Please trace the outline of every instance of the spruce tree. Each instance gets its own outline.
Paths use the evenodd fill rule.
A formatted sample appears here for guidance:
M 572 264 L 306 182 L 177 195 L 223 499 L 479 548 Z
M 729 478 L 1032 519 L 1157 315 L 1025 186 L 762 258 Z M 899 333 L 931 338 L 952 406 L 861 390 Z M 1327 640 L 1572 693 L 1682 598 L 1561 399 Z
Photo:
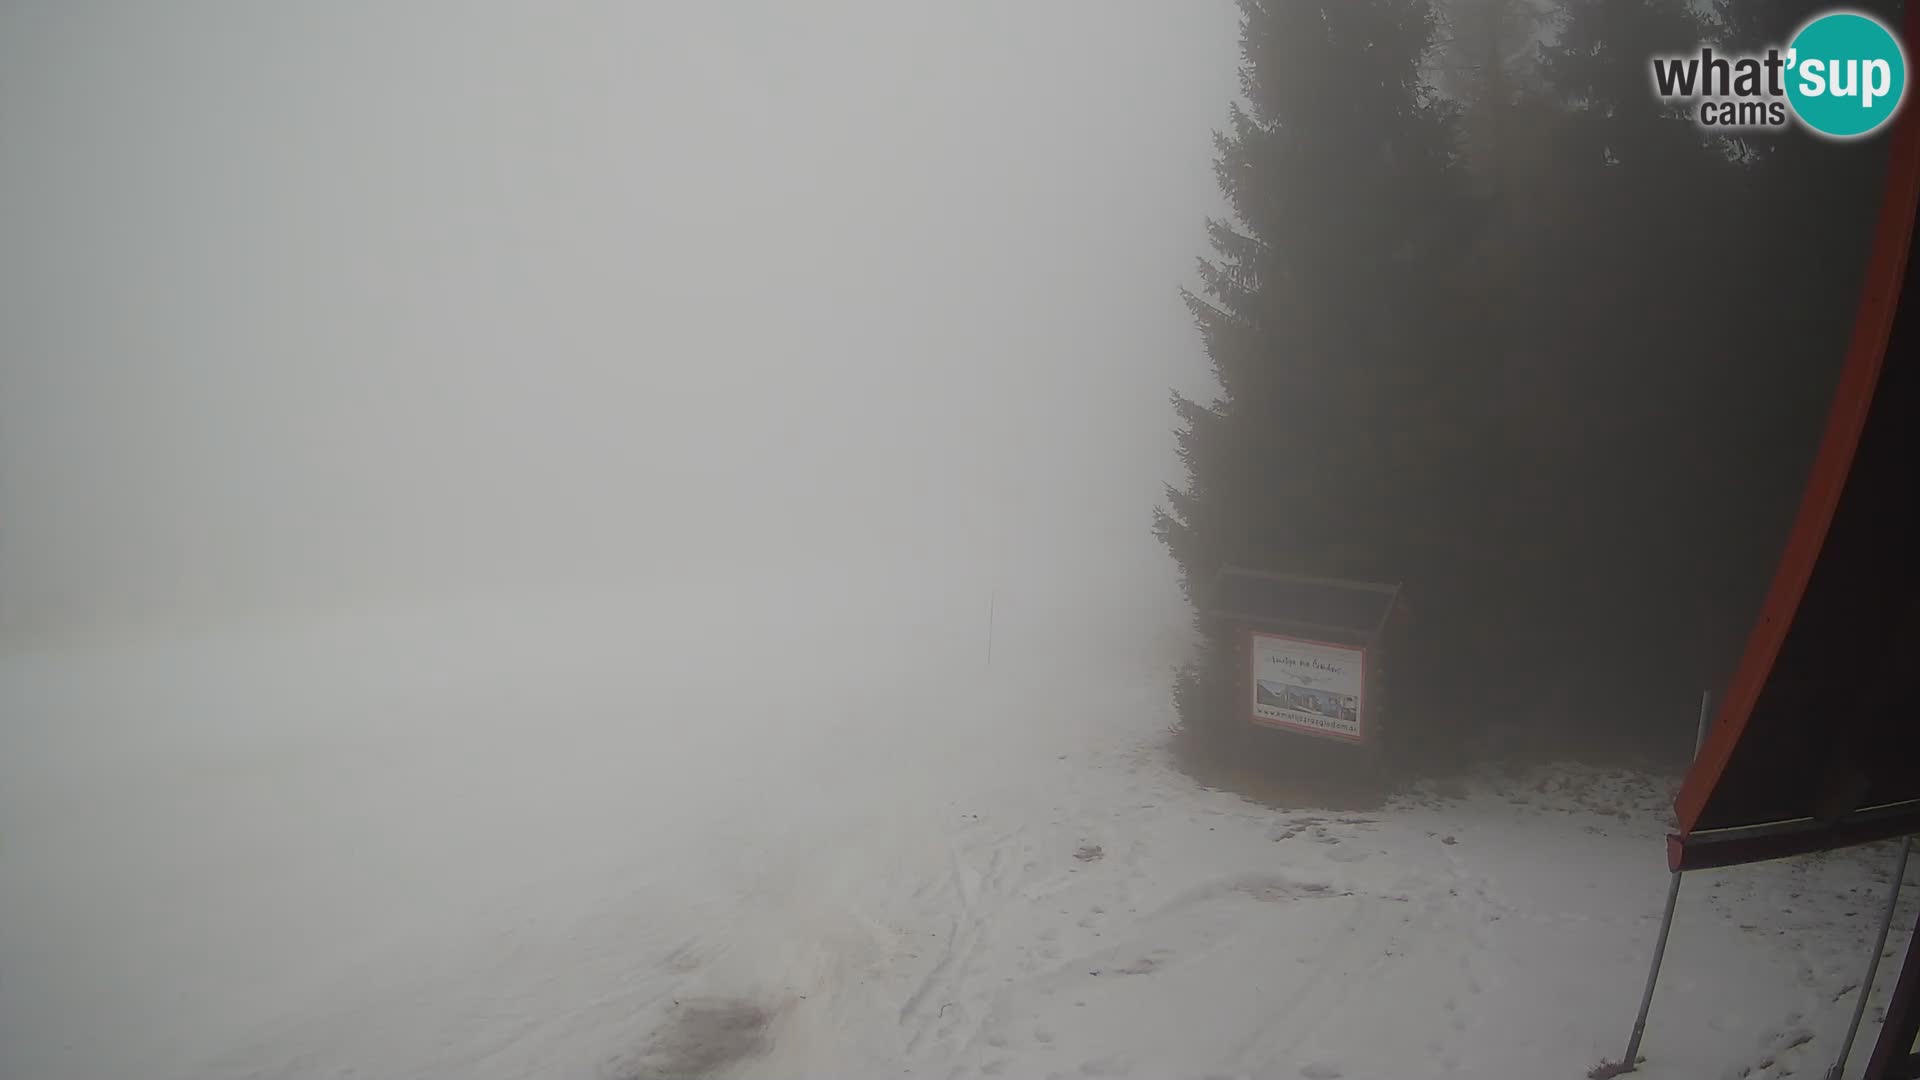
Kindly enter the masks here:
M 1439 10 L 1440 31 L 1430 64 L 1434 87 L 1461 104 L 1461 152 L 1468 167 L 1482 179 L 1483 190 L 1498 194 L 1510 188 L 1515 178 L 1511 175 L 1528 153 L 1538 131 L 1527 115 L 1540 98 L 1536 92 L 1542 36 L 1553 13 L 1545 0 L 1449 0 Z
M 1583 404 L 1579 434 L 1550 465 L 1557 486 L 1572 496 L 1552 508 L 1551 545 L 1565 556 L 1559 582 L 1548 592 L 1568 633 L 1557 649 L 1557 677 L 1584 711 L 1566 719 L 1586 727 L 1665 726 L 1677 732 L 1691 722 L 1690 701 L 1714 683 L 1726 600 L 1722 576 L 1737 515 L 1726 501 L 1728 429 L 1722 403 L 1733 364 L 1726 314 L 1749 267 L 1741 242 L 1751 227 L 1739 210 L 1741 173 L 1725 141 L 1697 124 L 1688 105 L 1658 99 L 1649 80 L 1650 57 L 1689 51 L 1714 40 L 1716 29 L 1689 0 L 1566 0 L 1554 42 L 1543 51 L 1542 79 L 1568 120 L 1560 142 L 1567 192 L 1558 253 L 1533 275 L 1543 288 L 1539 327 L 1568 360 L 1569 393 Z M 1610 702 L 1622 682 L 1633 684 L 1640 701 L 1625 713 Z
M 1429 641 L 1445 640 L 1444 615 L 1468 610 L 1450 590 L 1467 575 L 1452 575 L 1475 549 L 1477 432 L 1484 430 L 1488 373 L 1457 313 L 1464 302 L 1448 284 L 1474 228 L 1475 211 L 1455 156 L 1454 113 L 1421 80 L 1435 21 L 1424 0 L 1241 0 L 1242 90 L 1226 131 L 1216 134 L 1216 172 L 1233 214 L 1207 225 L 1214 257 L 1200 261 L 1201 291 L 1186 295 L 1221 390 L 1211 403 L 1174 396 L 1187 481 L 1156 514 L 1156 530 L 1178 562 L 1191 599 L 1227 564 L 1404 583 L 1414 608 L 1443 615 L 1426 623 Z M 1178 705 L 1189 726 L 1245 723 L 1235 707 L 1241 687 L 1236 638 L 1224 628 L 1208 627 L 1201 653 L 1178 681 Z

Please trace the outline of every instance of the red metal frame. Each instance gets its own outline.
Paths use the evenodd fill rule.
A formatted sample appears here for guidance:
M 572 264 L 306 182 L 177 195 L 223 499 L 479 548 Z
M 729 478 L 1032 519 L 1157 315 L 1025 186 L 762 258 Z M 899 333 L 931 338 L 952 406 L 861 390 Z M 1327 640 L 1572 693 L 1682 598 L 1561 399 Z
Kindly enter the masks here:
M 1803 597 L 1848 477 L 1882 368 L 1906 269 L 1920 185 L 1920 111 L 1904 105 L 1893 122 L 1886 184 L 1847 357 L 1799 510 L 1759 616 L 1711 730 L 1675 800 L 1678 832 L 1669 846 L 1669 864 L 1680 870 L 1683 846 L 1727 767 L 1765 685 Z M 1903 39 L 1920 41 L 1920 3 L 1905 4 Z
M 1257 693 L 1257 672 L 1253 663 L 1255 641 L 1262 637 L 1360 653 L 1359 692 L 1356 696 L 1357 725 L 1360 733 L 1357 737 L 1304 725 L 1262 717 L 1250 711 L 1251 722 L 1258 726 L 1309 734 L 1351 745 L 1366 744 L 1370 730 L 1365 711 L 1368 651 L 1367 647 L 1323 641 L 1249 628 L 1246 639 L 1246 656 L 1248 661 L 1249 693 Z

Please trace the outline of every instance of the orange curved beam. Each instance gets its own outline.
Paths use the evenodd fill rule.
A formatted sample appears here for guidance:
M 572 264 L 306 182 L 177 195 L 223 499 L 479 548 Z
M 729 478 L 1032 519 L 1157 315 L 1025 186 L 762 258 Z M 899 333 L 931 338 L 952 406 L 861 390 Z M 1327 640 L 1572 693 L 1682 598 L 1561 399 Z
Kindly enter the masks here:
M 1799 510 L 1763 605 L 1710 733 L 1675 799 L 1680 839 L 1690 834 L 1730 760 L 1765 685 L 1803 597 L 1849 475 L 1881 371 L 1905 275 L 1920 184 L 1920 107 L 1909 99 L 1893 122 L 1887 178 L 1847 356 Z M 1905 42 L 1920 42 L 1920 3 L 1906 3 L 1902 33 Z M 1669 863 L 1678 870 L 1681 844 L 1669 844 Z

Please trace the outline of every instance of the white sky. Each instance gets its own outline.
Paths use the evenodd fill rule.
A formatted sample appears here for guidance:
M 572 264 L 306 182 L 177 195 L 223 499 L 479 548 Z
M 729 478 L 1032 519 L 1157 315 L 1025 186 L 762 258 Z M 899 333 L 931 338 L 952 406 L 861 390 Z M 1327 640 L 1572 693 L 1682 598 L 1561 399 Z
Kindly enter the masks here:
M 1159 484 L 1173 477 L 1167 388 L 1206 389 L 1204 357 L 1175 291 L 1204 247 L 1203 216 L 1217 211 L 1209 140 L 1235 90 L 1235 19 L 1228 0 L 731 3 L 46 3 L 0 7 L 0 634 L 61 623 L 317 605 L 344 595 L 464 589 L 480 582 L 590 581 L 800 556 L 856 565 L 863 551 L 910 548 L 981 564 L 1059 561 L 1106 546 L 1144 552 Z

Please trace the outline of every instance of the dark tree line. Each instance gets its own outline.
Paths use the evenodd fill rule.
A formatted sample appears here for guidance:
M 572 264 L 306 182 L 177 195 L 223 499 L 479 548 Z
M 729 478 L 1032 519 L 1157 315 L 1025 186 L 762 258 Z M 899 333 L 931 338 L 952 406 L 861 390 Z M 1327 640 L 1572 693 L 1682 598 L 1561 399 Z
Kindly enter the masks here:
M 1215 401 L 1174 398 L 1188 480 L 1156 514 L 1156 530 L 1182 569 L 1191 599 L 1226 564 L 1401 583 L 1412 618 L 1399 644 L 1390 700 L 1400 729 L 1450 741 L 1505 720 L 1554 738 L 1592 731 L 1686 743 L 1695 696 L 1730 675 L 1785 535 L 1845 346 L 1877 198 L 1884 142 L 1832 144 L 1795 130 L 1717 135 L 1651 93 L 1647 58 L 1713 42 L 1728 50 L 1780 44 L 1818 7 L 1781 0 L 1739 0 L 1713 11 L 1671 0 L 1242 0 L 1242 99 L 1217 137 L 1216 170 L 1232 214 L 1207 226 L 1212 250 L 1189 302 L 1220 385 Z M 1238 638 L 1207 623 L 1202 648 L 1175 688 L 1186 727 L 1230 733 L 1244 723 Z

